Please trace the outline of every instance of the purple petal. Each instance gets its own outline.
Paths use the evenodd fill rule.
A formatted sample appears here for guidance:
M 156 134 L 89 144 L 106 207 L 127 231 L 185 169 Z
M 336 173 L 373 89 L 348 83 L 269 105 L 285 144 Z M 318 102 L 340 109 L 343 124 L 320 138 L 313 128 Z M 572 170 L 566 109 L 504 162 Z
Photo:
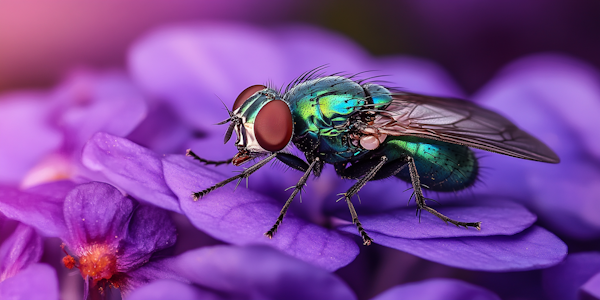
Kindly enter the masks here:
M 19 225 L 20 223 L 17 221 L 6 217 L 4 214 L 0 213 L 0 246 L 9 236 L 13 235 L 12 234 Z
M 266 197 L 240 187 L 234 193 L 234 184 L 227 185 L 211 193 L 198 201 L 193 201 L 191 194 L 195 191 L 200 191 L 226 178 L 198 165 L 189 157 L 178 155 L 171 155 L 163 159 L 166 181 L 180 200 L 181 206 L 184 212 L 196 227 L 216 238 L 227 242 L 239 245 L 254 244 L 260 243 L 270 245 L 300 259 L 322 267 L 328 270 L 335 270 L 346 265 L 354 259 L 358 253 L 358 248 L 352 239 L 341 234 L 334 230 L 329 230 L 298 218 L 290 213 L 286 216 L 277 233 L 271 241 L 263 235 L 274 223 L 281 209 L 281 205 L 273 199 Z
M 563 139 L 557 140 L 557 134 L 551 133 L 552 124 L 559 124 L 573 130 L 572 135 L 586 146 L 586 150 L 598 159 L 600 155 L 600 136 L 596 130 L 600 125 L 596 112 L 600 111 L 600 96 L 599 71 L 583 62 L 567 56 L 550 54 L 532 55 L 518 60 L 505 68 L 499 77 L 490 83 L 480 94 L 477 98 L 481 99 L 496 109 L 504 112 L 519 124 L 527 124 L 526 129 L 539 131 L 539 137 L 546 142 L 555 150 L 570 146 L 565 144 Z M 545 120 L 538 119 L 542 114 L 546 114 Z M 535 105 L 537 109 L 529 109 L 530 105 Z M 575 101 L 565 101 L 571 98 Z M 513 107 L 514 102 L 519 105 Z
M 140 201 L 145 201 L 157 206 L 176 212 L 181 212 L 177 199 L 169 189 L 164 180 L 162 164 L 159 155 L 126 139 L 117 137 L 104 133 L 96 133 L 83 149 L 83 162 L 85 166 L 95 171 L 99 171 L 112 181 L 114 185 L 124 190 Z
M 8 94 L 0 97 L 0 151 L 0 182 L 12 184 L 18 184 L 28 171 L 33 167 L 49 153 L 57 149 L 62 142 L 62 137 L 59 131 L 52 128 L 49 123 L 49 111 L 45 95 L 31 93 Z
M 600 299 L 600 273 L 597 273 L 582 286 L 580 292 L 581 295 L 585 295 L 587 297 L 579 297 L 582 299 Z
M 176 262 L 174 258 L 169 258 L 153 261 L 149 261 L 139 268 L 127 272 L 127 276 L 126 283 L 121 288 L 122 295 L 128 298 L 129 293 L 154 281 L 165 279 L 171 280 L 175 280 L 181 283 L 186 283 L 190 282 L 177 273 L 174 269 L 174 265 Z
M 0 299 L 27 300 L 50 300 L 59 299 L 58 281 L 55 270 L 46 264 L 33 264 L 16 275 L 1 282 L 0 283 Z
M 600 252 L 585 252 L 583 253 L 577 253 L 568 255 L 564 261 L 558 265 L 548 269 L 544 270 L 543 277 L 543 285 L 549 299 L 554 300 L 575 300 L 579 299 L 580 288 L 596 274 L 600 272 Z
M 30 264 L 38 262 L 40 260 L 43 250 L 41 237 L 38 235 L 32 227 L 20 223 L 13 234 L 0 245 L 0 282 L 13 276 L 23 269 L 27 268 Z
M 406 284 L 394 287 L 375 297 L 371 300 L 387 300 L 400 299 L 423 300 L 500 300 L 500 297 L 492 292 L 481 287 L 455 279 L 431 279 L 419 282 Z
M 64 205 L 64 215 L 68 231 L 66 235 L 61 237 L 68 245 L 72 251 L 78 251 L 80 247 L 98 243 L 117 246 L 120 240 L 124 239 L 127 233 L 126 229 L 134 207 L 133 201 L 123 196 L 119 190 L 109 184 L 98 182 L 93 182 L 77 186 L 67 196 Z
M 321 269 L 283 254 L 271 248 L 262 246 L 237 247 L 227 246 L 213 246 L 187 252 L 177 258 L 176 267 L 182 275 L 194 283 L 222 292 L 247 298 L 268 299 L 356 299 L 356 297 L 344 282 L 333 274 Z
M 123 242 L 123 250 L 120 255 L 117 265 L 119 271 L 126 270 L 131 270 L 148 261 L 153 253 L 172 246 L 175 244 L 177 235 L 176 230 L 168 214 L 165 210 L 152 206 L 146 205 L 137 206 L 129 224 L 127 236 Z
M 217 96 L 228 103 L 232 102 L 242 90 L 249 86 L 282 77 L 286 63 L 284 54 L 277 45 L 277 40 L 265 32 L 250 26 L 213 23 L 194 26 L 180 26 L 162 29 L 153 33 L 133 46 L 129 59 L 130 70 L 137 82 L 153 95 L 169 99 L 177 112 L 186 122 L 202 128 L 218 122 L 227 117 Z M 221 110 L 222 114 L 214 113 Z
M 67 139 L 65 147 L 68 152 L 75 151 L 79 152 L 86 141 L 95 133 L 100 131 L 119 136 L 126 135 L 136 127 L 147 114 L 147 108 L 144 98 L 125 74 L 114 71 L 99 73 L 83 70 L 79 70 L 72 73 L 68 79 L 56 90 L 53 96 L 55 101 L 56 109 L 60 112 L 55 121 L 60 128 L 64 130 Z
M 293 81 L 303 73 L 320 66 L 327 66 L 324 70 L 324 74 L 332 74 L 336 72 L 342 72 L 350 74 L 354 74 L 371 70 L 375 70 L 368 64 L 370 61 L 370 56 L 360 45 L 344 36 L 315 27 L 305 26 L 292 26 L 290 27 L 285 27 L 275 31 L 280 49 L 286 56 L 285 63 L 286 69 L 285 78 L 274 78 L 277 82 L 286 84 Z M 364 77 L 376 75 L 382 75 L 378 72 L 364 73 Z
M 392 83 L 393 86 L 405 91 L 430 95 L 452 97 L 465 98 L 465 95 L 447 72 L 434 62 L 414 57 L 409 57 L 393 56 L 395 57 L 382 58 L 375 61 L 375 67 L 382 75 L 386 75 L 383 79 Z
M 560 239 L 541 227 L 534 226 L 522 232 L 511 236 L 463 237 L 455 238 L 407 239 L 392 237 L 376 233 L 369 233 L 375 243 L 406 252 L 422 258 L 450 266 L 466 269 L 488 271 L 520 271 L 545 268 L 557 264 L 566 256 L 567 247 Z M 358 235 L 356 228 L 342 228 L 344 230 Z
M 471 228 L 466 229 L 445 223 L 435 216 L 423 211 L 420 218 L 415 215 L 415 207 L 403 208 L 388 212 L 371 215 L 360 215 L 360 219 L 367 232 L 377 232 L 392 237 L 399 237 L 409 239 L 438 238 L 449 237 L 503 235 L 512 235 L 522 231 L 531 226 L 536 221 L 536 216 L 531 213 L 522 205 L 508 201 L 498 200 L 494 202 L 488 200 L 471 204 L 463 203 L 456 206 L 433 207 L 444 214 L 458 221 L 471 222 L 482 221 L 481 231 Z M 356 226 L 352 224 L 344 226 L 345 230 L 350 232 Z
M 0 186 L 0 211 L 4 213 L 7 217 L 14 219 L 34 227 L 44 235 L 54 237 L 60 236 L 66 232 L 66 228 L 63 213 L 63 205 L 66 194 L 76 185 L 69 181 L 59 181 L 37 186 L 24 192 L 13 187 Z
M 183 300 L 221 300 L 232 299 L 229 297 L 225 297 L 192 285 L 173 280 L 168 280 L 159 280 L 138 289 L 128 295 L 127 299 L 132 300 L 170 300 L 174 299 Z

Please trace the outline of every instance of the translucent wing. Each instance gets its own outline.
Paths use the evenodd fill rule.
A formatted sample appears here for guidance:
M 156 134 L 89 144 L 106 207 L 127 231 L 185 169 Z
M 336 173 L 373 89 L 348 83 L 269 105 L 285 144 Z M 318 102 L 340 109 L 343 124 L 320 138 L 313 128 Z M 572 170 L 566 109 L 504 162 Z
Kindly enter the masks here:
M 383 111 L 379 111 L 373 124 L 365 128 L 365 132 L 375 131 L 394 136 L 415 136 L 463 145 L 524 159 L 553 163 L 557 163 L 561 160 L 549 147 L 534 137 L 519 128 L 503 116 L 469 102 L 457 99 L 433 97 L 407 93 L 394 94 L 393 102 Z

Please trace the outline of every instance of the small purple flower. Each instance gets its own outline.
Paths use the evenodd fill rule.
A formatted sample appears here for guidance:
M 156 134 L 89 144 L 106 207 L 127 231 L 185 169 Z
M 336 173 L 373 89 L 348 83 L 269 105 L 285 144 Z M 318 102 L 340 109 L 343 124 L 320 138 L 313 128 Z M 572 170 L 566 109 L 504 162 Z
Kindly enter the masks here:
M 52 268 L 45 264 L 38 263 L 42 254 L 42 242 L 41 238 L 32 227 L 9 219 L 5 217 L 0 212 L 0 299 L 21 299 L 25 300 L 50 299 L 58 299 L 58 283 L 56 273 Z
M 64 249 L 67 254 L 63 261 L 67 268 L 77 267 L 84 279 L 87 293 L 89 284 L 102 292 L 107 287 L 119 288 L 125 294 L 135 288 L 152 280 L 162 278 L 178 278 L 170 269 L 168 260 L 155 257 L 155 253 L 174 245 L 176 238 L 175 229 L 167 213 L 156 207 L 139 204 L 130 198 L 123 196 L 119 190 L 105 183 L 95 182 L 77 185 L 65 181 L 49 183 L 24 191 L 20 191 L 9 187 L 3 188 L 1 194 L 10 196 L 0 199 L 0 210 L 34 227 L 48 235 L 60 237 L 64 243 Z M 46 209 L 42 214 L 27 212 L 28 203 L 34 202 Z

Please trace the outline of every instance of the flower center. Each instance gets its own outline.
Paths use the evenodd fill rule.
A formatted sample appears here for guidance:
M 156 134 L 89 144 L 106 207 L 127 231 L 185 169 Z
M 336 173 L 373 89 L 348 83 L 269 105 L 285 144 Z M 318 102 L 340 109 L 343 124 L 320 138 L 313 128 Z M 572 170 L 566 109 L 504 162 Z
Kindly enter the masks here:
M 110 281 L 111 277 L 117 273 L 116 262 L 117 262 L 116 251 L 107 245 L 99 244 L 93 244 L 83 249 L 83 254 L 79 257 L 78 261 L 72 256 L 67 254 L 63 259 L 65 266 L 70 269 L 77 266 L 85 279 L 88 275 L 95 282 L 105 279 Z
M 117 272 L 116 267 L 116 258 L 115 251 L 104 245 L 93 244 L 85 250 L 85 254 L 80 257 L 79 262 L 79 268 L 83 277 L 90 276 L 94 281 L 98 281 L 102 279 L 109 279 Z

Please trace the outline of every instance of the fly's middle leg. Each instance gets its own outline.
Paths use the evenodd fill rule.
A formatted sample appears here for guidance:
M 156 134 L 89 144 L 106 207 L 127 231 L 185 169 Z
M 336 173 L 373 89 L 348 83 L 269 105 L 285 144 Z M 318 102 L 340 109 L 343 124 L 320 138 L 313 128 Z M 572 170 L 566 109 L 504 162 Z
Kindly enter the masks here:
M 372 179 L 388 160 L 387 156 L 382 156 L 378 164 L 371 168 L 364 176 L 360 178 L 358 182 L 353 185 L 347 192 L 342 194 L 346 201 L 348 205 L 352 218 L 352 222 L 356 225 L 357 229 L 363 240 L 363 244 L 369 246 L 373 241 L 373 239 L 369 237 L 358 218 L 356 211 L 351 201 L 351 197 L 355 195 L 368 181 Z
M 481 222 L 460 222 L 452 219 L 438 212 L 434 209 L 426 205 L 424 196 L 422 192 L 421 185 L 419 177 L 413 157 L 409 156 L 406 159 L 409 167 L 409 171 L 413 188 L 413 192 L 416 200 L 417 206 L 417 213 L 420 215 L 421 210 L 424 210 L 436 216 L 442 220 L 447 223 L 451 223 L 457 226 L 468 227 L 473 227 L 479 230 L 481 229 Z

